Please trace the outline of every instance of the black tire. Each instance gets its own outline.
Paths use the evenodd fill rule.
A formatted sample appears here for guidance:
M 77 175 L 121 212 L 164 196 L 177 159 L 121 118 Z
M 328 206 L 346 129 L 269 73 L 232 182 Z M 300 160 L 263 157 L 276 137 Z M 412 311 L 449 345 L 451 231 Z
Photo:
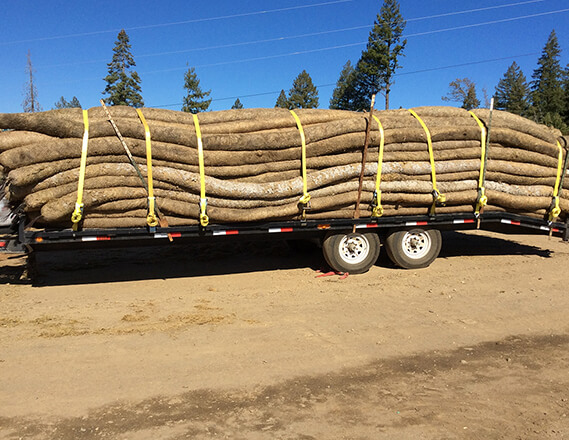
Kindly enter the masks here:
M 440 231 L 436 229 L 425 229 L 417 228 L 415 229 L 394 231 L 389 234 L 386 239 L 385 245 L 387 253 L 392 262 L 398 266 L 407 269 L 415 269 L 427 267 L 437 258 L 440 252 L 442 244 L 442 239 Z
M 378 235 L 374 233 L 330 233 L 325 237 L 322 247 L 324 256 L 330 267 L 336 271 L 341 272 L 355 274 L 359 274 L 367 272 L 375 263 L 379 257 L 380 249 L 380 241 Z

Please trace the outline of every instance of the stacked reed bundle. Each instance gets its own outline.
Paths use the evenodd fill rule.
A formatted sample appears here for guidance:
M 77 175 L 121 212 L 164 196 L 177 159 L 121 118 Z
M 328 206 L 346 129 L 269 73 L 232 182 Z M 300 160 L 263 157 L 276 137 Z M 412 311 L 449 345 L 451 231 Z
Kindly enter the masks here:
M 212 223 L 226 223 L 283 220 L 353 217 L 356 201 L 361 196 L 361 217 L 371 217 L 378 172 L 380 133 L 378 124 L 372 119 L 361 193 L 357 194 L 369 114 L 345 111 L 306 109 L 296 110 L 306 141 L 304 164 L 299 127 L 290 111 L 282 109 L 247 109 L 202 113 L 198 115 L 203 146 L 204 178 L 208 216 Z M 414 110 L 419 119 L 407 110 L 374 111 L 384 130 L 384 151 L 381 166 L 380 200 L 384 216 L 430 213 L 433 203 L 433 185 L 446 199 L 444 206 L 435 206 L 434 213 L 473 212 L 478 201 L 482 158 L 482 127 L 490 124 L 489 110 L 480 109 L 472 112 L 449 107 L 419 107 Z M 0 163 L 6 184 L 5 193 L 13 207 L 20 206 L 38 226 L 69 227 L 76 203 L 85 122 L 80 109 L 63 109 L 31 114 L 0 114 L 0 128 L 11 129 L 0 134 Z M 494 111 L 483 186 L 488 200 L 487 210 L 501 210 L 545 217 L 550 213 L 555 187 L 564 171 L 567 143 L 560 133 L 509 113 Z M 88 151 L 84 178 L 83 223 L 84 228 L 146 226 L 148 193 L 127 156 L 103 108 L 88 109 L 89 130 Z M 201 183 L 198 140 L 193 114 L 145 107 L 142 111 L 151 132 L 152 182 L 157 206 L 170 225 L 199 224 Z M 145 130 L 137 111 L 128 107 L 110 107 L 110 112 L 145 180 L 148 176 Z M 562 192 L 559 201 L 562 219 L 569 213 L 569 191 Z M 309 206 L 299 203 L 305 188 L 310 196 Z M 427 127 L 432 143 L 432 157 L 429 152 L 427 133 L 419 120 Z M 569 180 L 565 179 L 562 187 L 569 189 Z

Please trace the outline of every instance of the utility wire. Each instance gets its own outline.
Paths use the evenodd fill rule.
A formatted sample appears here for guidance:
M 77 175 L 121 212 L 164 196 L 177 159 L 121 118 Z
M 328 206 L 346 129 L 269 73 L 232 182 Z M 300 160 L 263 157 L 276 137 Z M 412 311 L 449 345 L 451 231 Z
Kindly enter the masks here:
M 447 13 L 433 15 L 415 18 L 411 18 L 406 20 L 408 22 L 437 18 L 445 17 L 464 14 L 469 13 L 478 12 L 497 9 L 509 7 L 518 6 L 529 4 L 544 2 L 548 0 L 529 0 L 515 3 L 479 8 L 462 11 L 451 12 Z
M 195 68 L 213 67 L 257 61 L 261 61 L 279 58 L 328 51 L 353 47 L 362 46 L 368 42 L 358 42 L 301 51 L 297 51 L 281 54 L 271 55 L 228 61 L 224 61 L 212 63 L 191 66 Z M 404 38 L 408 38 L 458 30 L 519 20 L 561 13 L 568 12 L 569 8 L 558 10 L 509 18 L 478 23 L 441 29 L 405 35 Z M 139 72 L 139 74 L 144 74 L 148 75 L 186 70 L 187 66 L 182 67 L 173 67 L 173 68 Z M 81 82 L 91 80 L 100 80 L 100 78 L 85 78 L 77 81 L 71 80 L 66 83 Z
M 213 21 L 267 14 L 317 7 L 350 2 L 355 0 L 334 0 L 325 2 L 275 9 L 250 12 L 205 18 L 186 20 L 182 21 L 131 27 L 124 28 L 125 31 L 138 30 L 157 28 Z M 122 29 L 110 29 L 104 30 L 80 33 L 30 39 L 6 42 L 0 42 L 0 45 L 4 45 L 33 42 L 54 40 L 104 34 L 109 33 L 115 33 Z
M 237 64 L 255 61 L 260 61 L 290 56 L 294 56 L 340 49 L 358 46 L 362 46 L 368 42 L 359 42 L 351 43 L 301 51 L 296 51 L 287 53 L 248 58 L 237 60 L 225 61 L 196 65 L 192 67 L 198 68 L 222 66 L 233 64 Z M 418 33 L 403 35 L 403 38 L 408 38 L 438 33 L 460 30 L 464 29 L 514 21 L 559 13 L 568 12 L 569 8 L 559 10 L 521 16 L 466 25 L 452 27 Z M 175 71 L 186 70 L 188 66 L 141 72 L 147 74 L 165 73 Z
M 354 1 L 355 0 L 334 0 L 332 1 L 300 6 L 229 15 L 181 21 L 124 28 L 126 31 L 148 29 L 220 20 L 281 12 L 292 10 L 323 6 Z M 419 21 L 450 16 L 461 15 L 484 11 L 524 5 L 544 2 L 548 0 L 528 0 L 519 2 L 487 7 L 452 12 L 427 16 L 411 18 L 406 20 L 408 22 Z M 39 38 L 4 42 L 0 42 L 0 45 L 5 45 L 73 38 L 118 32 L 120 29 L 105 30 Z M 340 32 L 367 28 L 371 25 L 364 25 L 355 27 L 314 33 L 296 36 L 276 38 L 274 39 L 253 41 L 235 44 L 239 45 L 253 44 L 274 41 L 282 39 L 301 38 L 307 36 L 313 36 L 322 35 L 335 32 Z M 235 47 L 232 45 L 225 46 L 216 46 L 192 49 L 181 51 L 165 52 L 153 54 L 140 55 L 137 57 L 154 56 L 165 54 L 180 53 L 202 50 L 214 49 L 226 47 Z
M 303 34 L 266 39 L 194 48 L 137 55 L 136 59 L 152 57 L 218 49 L 224 49 L 264 43 L 283 41 L 343 32 L 362 29 L 371 27 L 369 25 L 365 25 Z M 502 23 L 566 12 L 569 11 L 569 8 L 558 10 L 483 22 L 403 35 L 402 38 L 409 38 L 451 31 Z M 234 61 L 201 65 L 193 67 L 211 67 L 213 66 L 275 58 L 282 56 L 288 56 L 351 47 L 368 43 L 366 42 L 353 43 L 325 48 L 296 52 L 286 54 L 252 58 L 241 61 Z M 501 7 L 512 6 L 529 3 L 542 2 L 547 0 L 532 0 L 519 3 L 515 3 L 487 8 L 469 10 L 450 13 L 427 17 L 422 17 L 415 20 L 474 12 Z M 76 65 L 105 62 L 108 60 L 91 60 L 89 61 L 39 66 L 39 68 L 43 68 L 66 67 Z M 170 69 L 146 72 L 141 73 L 159 73 L 180 70 L 185 68 L 173 68 Z

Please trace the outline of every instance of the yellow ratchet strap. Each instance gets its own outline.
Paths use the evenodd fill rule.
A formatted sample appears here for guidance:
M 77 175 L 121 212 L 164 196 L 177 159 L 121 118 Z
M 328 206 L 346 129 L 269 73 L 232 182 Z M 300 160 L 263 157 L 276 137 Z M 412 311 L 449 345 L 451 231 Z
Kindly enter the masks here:
M 152 160 L 151 135 L 149 127 L 141 110 L 136 108 L 138 115 L 144 127 L 145 132 L 145 136 L 147 160 L 147 170 L 148 192 L 148 205 L 147 224 L 151 227 L 155 227 L 159 224 L 155 208 L 155 198 L 153 190 Z
M 77 195 L 77 199 L 74 211 L 71 218 L 73 225 L 72 227 L 74 231 L 78 231 L 79 222 L 81 221 L 83 212 L 83 196 L 87 154 L 88 150 L 89 128 L 88 114 L 87 110 L 83 110 L 84 133 L 83 137 L 82 148 L 78 186 Z
M 197 138 L 198 154 L 199 167 L 200 179 L 200 201 L 199 205 L 200 209 L 200 223 L 202 227 L 206 227 L 209 223 L 209 218 L 207 215 L 207 203 L 205 183 L 205 172 L 203 150 L 203 145 L 201 131 L 199 123 L 197 114 L 193 114 L 193 119 Z
M 552 222 L 561 214 L 561 209 L 559 203 L 559 192 L 560 184 L 564 170 L 563 151 L 562 147 L 559 141 L 557 141 L 557 145 L 559 150 L 558 159 L 558 167 L 556 180 L 553 193 L 552 207 L 549 214 L 549 221 Z
M 476 203 L 475 214 L 478 218 L 482 209 L 486 206 L 488 202 L 488 198 L 485 194 L 485 173 L 487 149 L 486 146 L 487 132 L 486 128 L 480 119 L 471 111 L 468 111 L 475 120 L 479 126 L 481 130 L 481 160 L 479 177 L 478 190 L 478 195 Z
M 375 191 L 373 196 L 372 203 L 372 217 L 381 217 L 384 211 L 381 202 L 381 193 L 380 186 L 382 174 L 382 170 L 383 158 L 385 139 L 385 135 L 383 127 L 379 119 L 375 115 L 371 115 L 378 124 L 380 133 L 380 142 L 378 160 L 378 166 L 377 170 Z
M 446 202 L 446 197 L 438 191 L 436 180 L 436 174 L 435 165 L 432 142 L 430 131 L 422 119 L 418 115 L 413 109 L 409 109 L 409 111 L 419 122 L 423 128 L 427 137 L 427 142 L 428 146 L 430 163 L 431 167 L 431 176 L 433 189 L 432 193 L 433 197 L 433 203 L 430 211 L 430 215 L 435 215 L 435 207 L 438 205 L 444 205 Z
M 306 140 L 303 128 L 300 120 L 296 113 L 291 109 L 290 112 L 294 118 L 301 137 L 302 147 L 302 160 L 301 158 L 302 166 L 303 192 L 303 195 L 299 201 L 303 206 L 303 216 L 307 205 L 310 201 L 311 196 L 308 192 L 307 187 L 307 180 L 306 157 Z

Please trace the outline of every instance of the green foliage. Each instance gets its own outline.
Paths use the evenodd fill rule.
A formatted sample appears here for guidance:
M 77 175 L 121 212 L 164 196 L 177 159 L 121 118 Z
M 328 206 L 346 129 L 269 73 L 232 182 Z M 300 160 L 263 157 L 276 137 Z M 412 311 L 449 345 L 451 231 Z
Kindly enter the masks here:
M 373 28 L 368 37 L 368 42 L 366 48 L 362 53 L 361 57 L 356 66 L 357 71 L 355 89 L 357 91 L 360 110 L 369 108 L 372 94 L 382 92 L 385 96 L 385 108 L 389 109 L 389 96 L 394 80 L 394 76 L 397 69 L 402 68 L 399 62 L 408 40 L 401 40 L 406 23 L 401 14 L 397 0 L 384 0 L 383 4 L 378 15 Z
M 123 28 L 119 33 L 113 49 L 113 54 L 112 61 L 107 64 L 108 68 L 108 74 L 104 79 L 107 83 L 102 95 L 108 95 L 104 100 L 106 104 L 115 105 L 126 105 L 138 108 L 144 105 L 141 93 L 141 80 L 137 72 L 132 70 L 136 64 L 130 50 L 129 38 Z
M 344 65 L 330 100 L 330 109 L 335 109 L 354 110 L 354 102 L 356 99 L 355 86 L 356 74 L 357 74 L 355 69 L 348 59 L 348 62 Z
M 293 82 L 292 88 L 290 89 L 287 101 L 288 101 L 289 109 L 304 108 L 317 108 L 319 103 L 317 87 L 315 87 L 309 74 L 304 69 Z
M 59 101 L 54 104 L 54 109 L 73 108 L 81 108 L 81 104 L 76 96 L 73 96 L 72 100 L 68 101 L 62 96 Z
M 184 88 L 187 92 L 185 97 L 183 99 L 182 111 L 196 114 L 202 112 L 207 111 L 211 103 L 212 99 L 206 99 L 211 93 L 211 89 L 204 93 L 200 86 L 200 81 L 197 77 L 194 67 L 190 67 L 184 76 Z
M 275 106 L 275 108 L 283 108 L 288 109 L 289 107 L 288 100 L 287 98 L 284 90 L 281 90 L 281 91 L 277 99 Z
M 563 87 L 563 72 L 559 60 L 561 51 L 555 31 L 553 30 L 550 35 L 546 44 L 538 61 L 538 66 L 532 76 L 533 80 L 531 84 L 532 109 L 536 122 L 545 123 L 546 114 L 549 114 L 548 120 L 550 123 L 561 120 L 554 115 L 561 115 L 565 113 L 565 99 Z M 558 128 L 562 128 L 557 125 L 552 125 Z
M 441 97 L 443 101 L 449 101 L 461 103 L 461 107 L 467 110 L 469 110 L 480 107 L 480 101 L 477 97 L 476 92 L 476 87 L 474 82 L 467 78 L 462 79 L 456 79 L 449 84 L 450 89 L 446 96 Z
M 525 76 L 516 62 L 513 62 L 495 88 L 495 108 L 523 116 L 527 116 L 530 107 L 529 96 L 530 90 Z
M 565 124 L 569 127 L 569 63 L 565 69 L 563 73 L 563 81 L 564 103 L 564 109 L 563 116 Z M 569 128 L 563 132 L 565 134 L 569 134 Z
M 231 109 L 242 109 L 244 108 L 242 103 L 241 102 L 239 98 L 237 98 L 234 103 Z
M 560 130 L 565 134 L 569 132 L 569 125 L 564 121 L 562 116 L 558 113 L 546 113 L 542 121 L 542 123 L 550 127 L 554 127 Z

